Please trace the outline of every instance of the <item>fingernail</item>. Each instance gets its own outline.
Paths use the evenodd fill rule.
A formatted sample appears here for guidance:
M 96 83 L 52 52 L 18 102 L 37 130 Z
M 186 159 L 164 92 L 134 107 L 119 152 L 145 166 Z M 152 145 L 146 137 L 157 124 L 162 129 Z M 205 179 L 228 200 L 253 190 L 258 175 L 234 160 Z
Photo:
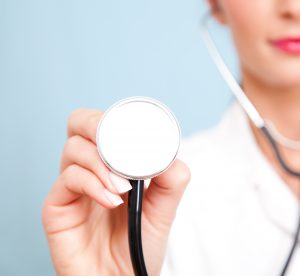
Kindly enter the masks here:
M 111 201 L 113 205 L 117 206 L 123 203 L 124 203 L 124 202 L 121 197 L 112 193 L 106 189 L 104 189 L 104 192 L 107 198 Z
M 124 193 L 131 189 L 132 189 L 132 187 L 129 181 L 129 180 L 126 179 L 115 174 L 116 173 L 109 172 L 109 177 L 112 183 L 119 193 Z

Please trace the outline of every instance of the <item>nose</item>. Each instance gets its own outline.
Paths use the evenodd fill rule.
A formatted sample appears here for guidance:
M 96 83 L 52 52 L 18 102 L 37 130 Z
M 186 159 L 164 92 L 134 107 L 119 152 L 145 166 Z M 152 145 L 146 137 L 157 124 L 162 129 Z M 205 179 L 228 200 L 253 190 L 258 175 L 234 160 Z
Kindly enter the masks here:
M 278 2 L 278 6 L 280 14 L 283 18 L 290 20 L 296 20 L 300 22 L 300 0 L 279 0 Z

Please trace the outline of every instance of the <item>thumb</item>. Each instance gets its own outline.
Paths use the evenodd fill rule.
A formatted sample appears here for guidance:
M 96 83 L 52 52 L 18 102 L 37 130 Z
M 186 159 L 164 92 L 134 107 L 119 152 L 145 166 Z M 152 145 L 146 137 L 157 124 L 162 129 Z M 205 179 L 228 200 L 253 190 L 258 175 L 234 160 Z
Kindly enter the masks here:
M 174 219 L 176 214 L 176 210 L 186 187 L 190 180 L 191 176 L 190 171 L 188 167 L 184 162 L 177 158 L 167 170 L 163 173 L 153 178 L 152 179 L 148 188 L 145 192 L 144 200 L 143 205 L 143 211 L 146 215 L 148 219 L 153 225 L 154 227 L 158 227 L 161 231 L 161 227 L 169 229 Z

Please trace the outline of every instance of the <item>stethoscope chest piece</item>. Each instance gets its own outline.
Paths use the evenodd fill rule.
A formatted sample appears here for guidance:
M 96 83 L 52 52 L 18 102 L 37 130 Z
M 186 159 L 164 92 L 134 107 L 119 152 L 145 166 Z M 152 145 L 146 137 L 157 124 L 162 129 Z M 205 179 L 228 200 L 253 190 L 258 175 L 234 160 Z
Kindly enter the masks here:
M 139 97 L 130 97 L 117 102 L 104 113 L 98 125 L 96 141 L 99 154 L 103 161 L 111 171 L 129 180 L 133 188 L 128 192 L 128 237 L 131 260 L 135 276 L 147 276 L 147 270 L 143 255 L 141 225 L 142 206 L 144 186 L 144 180 L 152 178 L 162 173 L 169 168 L 174 161 L 179 150 L 181 135 L 180 127 L 174 115 L 165 105 L 158 101 L 151 98 L 137 96 Z
M 97 148 L 101 158 L 108 167 L 115 173 L 128 179 L 146 179 L 151 178 L 165 171 L 173 162 L 178 152 L 181 138 L 181 134 L 179 125 L 173 113 L 164 105 L 158 101 L 151 98 L 137 96 L 124 99 L 116 103 L 108 109 L 103 115 L 98 125 L 97 134 Z

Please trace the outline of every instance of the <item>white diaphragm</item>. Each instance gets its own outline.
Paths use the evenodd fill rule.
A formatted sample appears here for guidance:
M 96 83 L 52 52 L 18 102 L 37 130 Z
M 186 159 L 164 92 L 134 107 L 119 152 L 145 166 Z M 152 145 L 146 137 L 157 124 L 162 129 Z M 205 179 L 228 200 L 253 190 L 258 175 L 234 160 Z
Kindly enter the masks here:
M 175 116 L 169 108 L 157 100 L 148 97 L 134 96 L 119 101 L 110 107 L 103 115 L 98 125 L 96 141 L 99 154 L 104 163 L 115 173 L 127 179 L 149 179 L 162 173 L 172 164 L 176 157 L 179 149 L 181 138 L 181 133 L 180 128 Z

